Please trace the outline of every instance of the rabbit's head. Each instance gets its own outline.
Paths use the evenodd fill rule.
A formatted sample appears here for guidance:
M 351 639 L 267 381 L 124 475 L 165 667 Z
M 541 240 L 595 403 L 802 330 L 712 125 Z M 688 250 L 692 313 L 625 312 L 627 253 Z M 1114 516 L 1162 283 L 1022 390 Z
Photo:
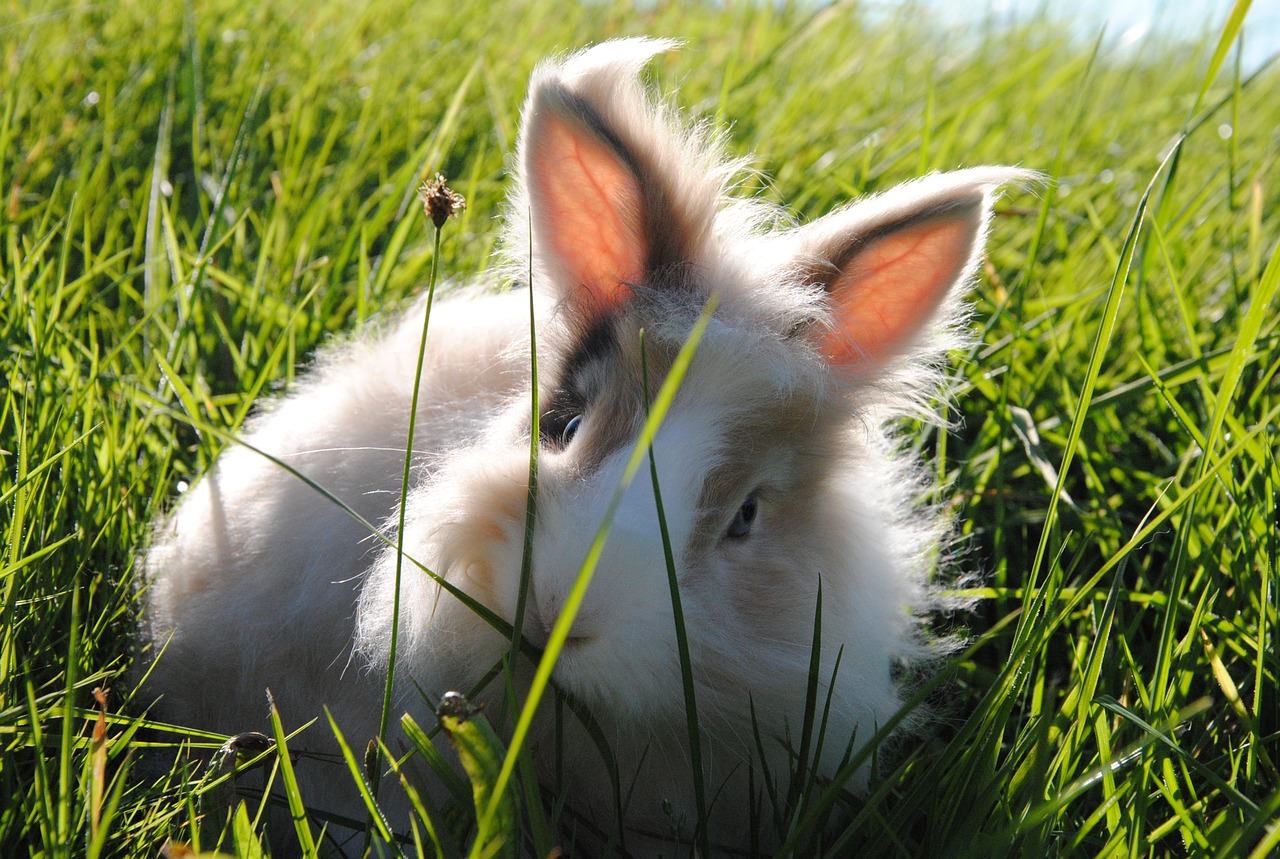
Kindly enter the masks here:
M 531 571 L 522 603 L 521 573 L 532 422 L 528 395 L 511 404 L 482 437 L 460 445 L 410 497 L 405 550 L 510 623 L 523 604 L 523 635 L 540 646 L 565 609 L 594 539 L 612 508 L 611 529 L 553 675 L 555 683 L 591 710 L 622 760 L 647 760 L 654 779 L 636 781 L 636 807 L 682 796 L 674 783 L 686 778 L 686 704 L 665 546 L 672 554 L 711 789 L 745 774 L 760 751 L 784 769 L 803 729 L 812 666 L 816 665 L 818 714 L 827 712 L 817 767 L 832 776 L 843 758 L 889 722 L 900 705 L 894 665 L 921 658 L 926 648 L 917 628 L 944 525 L 920 502 L 928 486 L 899 451 L 885 421 L 927 414 L 943 352 L 956 344 L 961 292 L 979 257 L 995 188 L 1030 175 L 1011 168 L 987 167 L 927 176 L 795 228 L 764 204 L 732 199 L 725 192 L 742 165 L 726 159 L 708 132 L 682 123 L 639 84 L 639 69 L 668 42 L 634 39 L 608 43 L 537 70 L 524 111 L 517 188 L 509 213 L 511 264 L 543 299 L 538 320 L 540 432 Z M 425 576 L 410 575 L 405 582 L 403 667 L 430 694 L 474 682 L 500 659 L 506 640 Z M 716 306 L 652 446 L 668 539 L 665 544 L 648 465 L 610 508 L 655 397 L 709 301 Z M 392 559 L 383 558 L 370 576 L 360 608 L 363 652 L 385 661 Z

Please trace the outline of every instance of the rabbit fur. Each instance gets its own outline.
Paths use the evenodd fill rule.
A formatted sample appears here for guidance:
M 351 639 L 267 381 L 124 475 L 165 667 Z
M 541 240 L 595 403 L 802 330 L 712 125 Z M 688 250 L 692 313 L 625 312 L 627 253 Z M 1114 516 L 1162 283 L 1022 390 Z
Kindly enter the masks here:
M 653 445 L 687 628 L 713 843 L 725 851 L 746 846 L 751 785 L 787 773 L 802 730 L 820 591 L 819 707 L 831 700 L 824 741 L 812 764 L 826 778 L 895 716 L 902 702 L 894 667 L 921 661 L 940 649 L 919 629 L 946 523 L 925 501 L 931 486 L 891 432 L 895 418 L 932 416 L 944 352 L 962 342 L 963 294 L 982 249 L 995 190 L 1031 176 L 1013 167 L 981 167 L 927 176 L 795 227 L 772 207 L 728 195 L 744 165 L 725 158 L 714 135 L 683 120 L 639 83 L 641 68 L 669 41 L 625 38 L 538 67 L 524 110 L 503 254 L 510 275 L 532 279 L 541 407 L 536 516 L 523 636 L 540 648 L 559 617 L 645 420 L 646 408 L 712 294 L 719 302 Z M 264 728 L 268 686 L 288 727 L 320 717 L 290 748 L 335 752 L 322 710 L 327 705 L 354 749 L 377 734 L 395 602 L 396 550 L 263 451 L 321 486 L 394 539 L 424 302 L 324 352 L 292 391 L 268 405 L 158 525 L 145 557 L 146 633 L 158 654 L 146 684 L 165 721 L 227 733 Z M 520 597 L 531 434 L 530 295 L 517 290 L 457 290 L 432 308 L 405 515 L 404 553 L 511 623 Z M 587 706 L 610 744 L 628 800 L 620 816 L 630 846 L 657 843 L 682 821 L 688 838 L 696 818 L 675 622 L 652 484 L 645 469 L 623 494 L 601 558 L 553 674 L 553 684 Z M 431 726 L 430 704 L 449 689 L 469 690 L 511 649 L 511 642 L 411 562 L 402 571 L 395 707 Z M 613 788 L 596 748 L 570 716 L 559 726 L 548 695 L 529 736 L 548 784 L 560 766 L 572 815 L 609 829 L 619 823 Z M 355 818 L 365 814 L 343 766 L 302 758 L 296 765 L 307 804 Z M 505 710 L 501 678 L 477 695 L 494 717 Z M 408 829 L 407 807 L 385 788 L 393 826 Z M 523 660 L 514 675 L 518 692 L 532 673 Z

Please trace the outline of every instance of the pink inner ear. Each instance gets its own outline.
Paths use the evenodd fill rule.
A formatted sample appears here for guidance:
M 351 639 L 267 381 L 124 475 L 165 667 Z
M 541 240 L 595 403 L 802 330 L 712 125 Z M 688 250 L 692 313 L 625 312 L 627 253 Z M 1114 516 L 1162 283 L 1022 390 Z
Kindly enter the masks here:
M 542 247 L 562 269 L 564 290 L 585 289 L 587 302 L 597 311 L 608 310 L 630 295 L 627 285 L 642 280 L 648 249 L 638 221 L 643 209 L 640 190 L 633 172 L 607 143 L 586 129 L 550 111 L 544 111 L 533 138 L 537 141 L 529 158 L 530 197 Z
M 822 343 L 828 361 L 857 370 L 876 367 L 906 348 L 932 318 L 948 292 L 961 275 L 972 254 L 980 223 L 979 206 L 918 222 L 874 239 L 848 257 L 830 286 L 835 322 Z

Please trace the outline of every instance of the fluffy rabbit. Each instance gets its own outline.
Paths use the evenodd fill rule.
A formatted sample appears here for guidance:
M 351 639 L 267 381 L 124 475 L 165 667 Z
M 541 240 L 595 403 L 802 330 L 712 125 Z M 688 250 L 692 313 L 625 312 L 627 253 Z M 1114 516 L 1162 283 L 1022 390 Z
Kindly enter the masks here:
M 920 500 L 930 487 L 885 426 L 898 417 L 928 415 L 944 351 L 956 344 L 962 292 L 980 254 L 995 189 L 1030 175 L 1012 168 L 984 167 L 932 175 L 793 228 L 775 210 L 725 195 L 741 164 L 725 160 L 713 139 L 652 99 L 637 79 L 642 66 L 669 41 L 632 39 L 609 42 L 537 69 L 524 110 L 504 258 L 514 277 L 533 277 L 542 412 L 535 524 L 523 636 L 540 648 L 561 612 L 645 420 L 646 408 L 711 295 L 719 302 L 653 446 L 688 634 L 713 844 L 742 848 L 764 768 L 784 780 L 803 730 L 815 614 L 822 599 L 818 707 L 830 701 L 824 740 L 812 763 L 826 778 L 894 716 L 901 705 L 895 666 L 922 659 L 929 646 L 919 628 L 944 525 Z M 226 732 L 264 729 L 268 686 L 289 725 L 332 710 L 354 748 L 376 735 L 392 625 L 397 553 L 324 495 L 249 447 L 231 446 L 158 527 L 146 558 L 148 634 L 158 652 L 148 686 L 167 721 Z M 529 294 L 521 290 L 442 299 L 432 312 L 416 426 L 415 467 L 406 502 L 405 553 L 511 623 L 520 598 L 531 432 Z M 623 496 L 602 556 L 552 680 L 589 709 L 610 745 L 627 799 L 621 819 L 633 849 L 683 823 L 688 838 L 696 818 L 676 628 L 652 484 L 645 469 Z M 323 353 L 304 380 L 252 421 L 243 439 L 318 483 L 367 519 L 394 534 L 423 309 L 420 303 L 401 319 Z M 404 564 L 395 706 L 430 726 L 430 705 L 449 689 L 470 690 L 511 648 L 510 640 L 411 563 Z M 559 767 L 574 819 L 615 827 L 614 792 L 598 751 L 574 719 L 545 704 L 529 735 L 548 784 Z M 342 765 L 302 759 L 297 766 L 307 803 L 358 819 L 364 813 Z M 323 718 L 293 745 L 323 752 L 335 749 Z M 477 696 L 495 716 L 504 709 L 501 678 Z M 408 827 L 396 787 L 384 787 L 395 827 Z M 517 688 L 532 674 L 522 661 Z

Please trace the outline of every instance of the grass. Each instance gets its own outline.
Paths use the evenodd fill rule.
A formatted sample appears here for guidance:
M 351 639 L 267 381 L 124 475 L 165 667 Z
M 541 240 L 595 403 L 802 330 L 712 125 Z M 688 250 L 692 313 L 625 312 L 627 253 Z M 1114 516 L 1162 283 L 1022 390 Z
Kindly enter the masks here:
M 936 463 L 963 532 L 958 567 L 976 573 L 976 612 L 937 621 L 971 631 L 969 646 L 932 687 L 938 719 L 920 740 L 887 756 L 866 798 L 837 797 L 845 821 L 830 830 L 798 813 L 796 855 L 943 856 L 1266 856 L 1280 850 L 1280 771 L 1276 576 L 1280 560 L 1280 215 L 1276 214 L 1278 75 L 1239 69 L 1227 20 L 1194 46 L 1149 41 L 1126 53 L 1071 40 L 1052 22 L 951 33 L 910 12 L 873 24 L 849 6 L 493 3 L 465 13 L 450 4 L 152 3 L 133 0 L 90 6 L 7 2 L 0 30 L 0 600 L 0 855 L 153 856 L 164 839 L 210 841 L 194 822 L 219 786 L 188 771 L 150 772 L 144 748 L 169 737 L 140 730 L 134 690 L 135 552 L 153 515 L 207 466 L 259 397 L 287 382 L 318 342 L 399 304 L 426 283 L 433 262 L 451 277 L 484 276 L 519 106 L 531 66 L 548 52 L 618 34 L 649 33 L 687 37 L 691 47 L 659 63 L 657 75 L 690 111 L 728 125 L 733 150 L 759 153 L 757 192 L 812 218 L 841 201 L 936 168 L 1014 162 L 1050 173 L 1052 185 L 1002 202 L 984 275 L 974 294 L 981 347 L 958 357 L 957 431 L 918 433 L 919 449 Z M 439 169 L 470 202 L 436 251 L 412 197 L 419 182 Z M 228 850 L 254 856 L 253 803 L 233 814 Z M 546 833 L 527 801 L 522 831 Z M 465 825 L 440 843 L 464 847 Z

